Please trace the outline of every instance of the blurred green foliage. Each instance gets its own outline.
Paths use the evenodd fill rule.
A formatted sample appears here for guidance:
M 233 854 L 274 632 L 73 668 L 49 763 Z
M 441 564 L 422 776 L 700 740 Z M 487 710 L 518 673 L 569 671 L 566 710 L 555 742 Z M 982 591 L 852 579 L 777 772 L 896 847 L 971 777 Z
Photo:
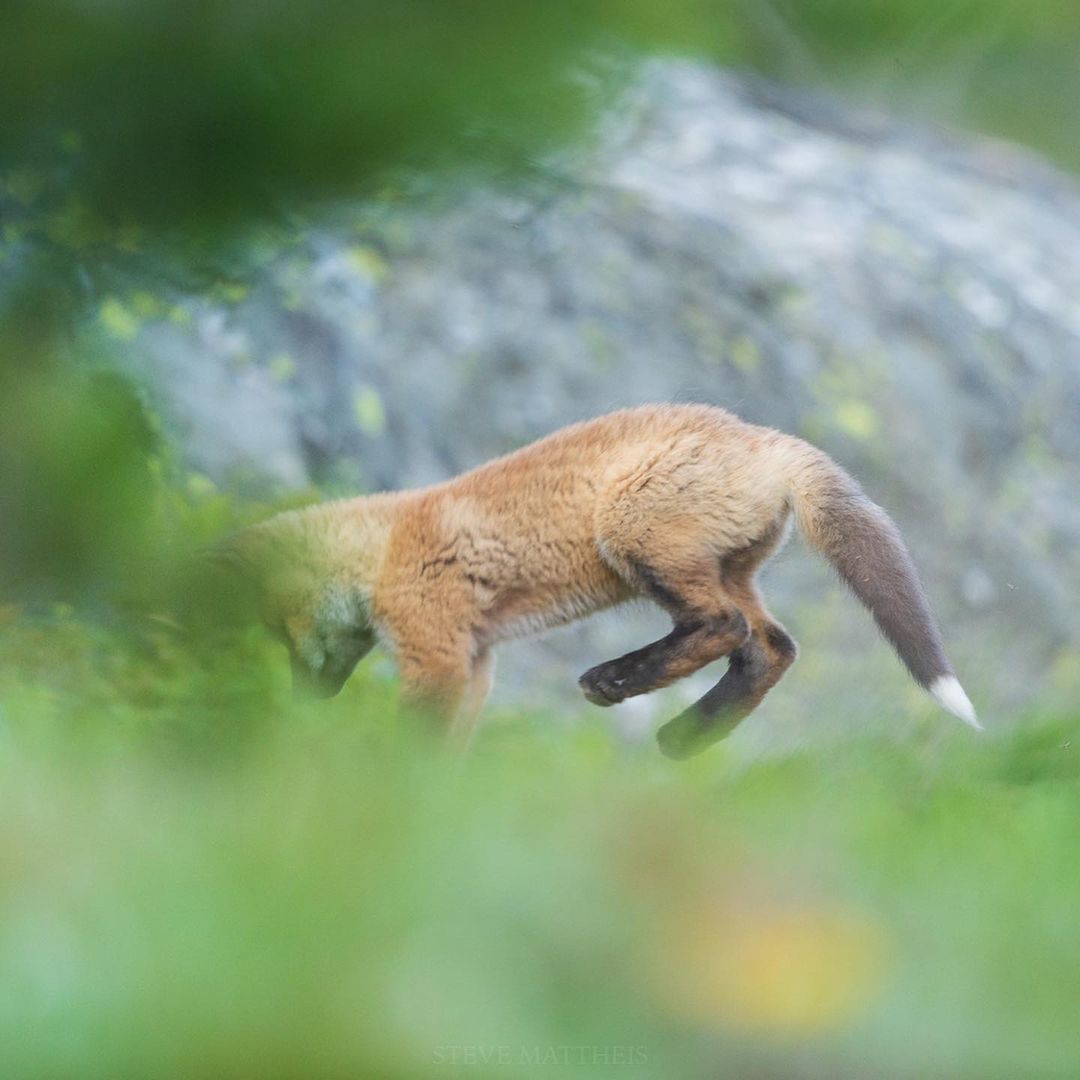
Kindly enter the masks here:
M 1076 133 L 1080 112 L 1080 14 L 1074 4 L 1016 4 L 1008 0 L 668 0 L 581 0 L 571 3 L 498 0 L 319 3 L 305 1 L 215 4 L 200 0 L 14 0 L 6 6 L 0 46 L 0 157 L 11 195 L 24 200 L 45 189 L 62 189 L 52 229 L 62 240 L 88 242 L 108 226 L 138 237 L 140 229 L 202 232 L 324 198 L 371 191 L 393 171 L 451 164 L 500 173 L 530 166 L 609 103 L 632 58 L 648 51 L 682 51 L 740 63 L 805 84 L 839 87 L 873 101 L 1011 134 L 1076 165 Z
M 605 65 L 591 62 L 589 53 L 621 28 L 633 36 L 680 23 L 680 12 L 658 17 L 644 1 L 584 0 L 575 4 L 488 0 L 324 3 L 274 2 L 217 4 L 198 0 L 93 2 L 33 0 L 8 6 L 0 52 L 0 108 L 7 119 L 0 142 L 0 157 L 30 165 L 64 160 L 71 180 L 93 212 L 108 219 L 201 228 L 266 211 L 268 197 L 286 201 L 367 191 L 389 168 L 471 163 L 489 167 L 521 166 L 576 126 Z
M 63 609 L 35 619 L 0 610 L 0 1069 L 3 1075 L 427 1076 L 455 1061 L 471 1075 L 545 1075 L 556 1052 L 565 1075 L 592 1076 L 603 1062 L 634 1052 L 641 1076 L 1069 1076 L 1080 1051 L 1072 1007 L 1080 990 L 1080 873 L 1067 856 L 1080 842 L 1080 783 L 1075 722 L 1032 722 L 1017 734 L 976 740 L 939 717 L 913 736 L 854 740 L 749 763 L 724 745 L 684 767 L 662 760 L 651 745 L 622 746 L 598 718 L 571 729 L 547 716 L 495 715 L 468 761 L 452 763 L 392 717 L 393 681 L 380 661 L 368 662 L 339 700 L 308 707 L 290 701 L 285 661 L 260 633 L 235 633 L 212 650 L 189 648 L 179 627 L 153 619 L 125 632 L 85 624 Z
M 1080 165 L 1080 6 L 1066 3 L 1017 3 L 1011 0 L 770 0 L 741 8 L 757 32 L 745 35 L 750 63 L 792 82 L 838 89 L 855 100 L 927 120 L 999 134 L 1039 150 L 1075 171 Z

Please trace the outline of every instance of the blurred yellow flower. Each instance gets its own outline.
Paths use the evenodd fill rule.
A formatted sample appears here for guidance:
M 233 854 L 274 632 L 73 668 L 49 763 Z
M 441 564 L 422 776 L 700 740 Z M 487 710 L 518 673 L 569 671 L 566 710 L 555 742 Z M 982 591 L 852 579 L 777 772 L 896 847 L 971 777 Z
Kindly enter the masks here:
M 882 986 L 889 954 L 887 934 L 878 923 L 851 911 L 806 909 L 738 911 L 722 904 L 688 913 L 684 909 L 678 924 L 662 935 L 655 971 L 661 995 L 670 1009 L 684 1020 L 708 1027 L 722 1027 L 780 1035 L 807 1035 L 839 1029 L 855 1021 L 870 1005 Z

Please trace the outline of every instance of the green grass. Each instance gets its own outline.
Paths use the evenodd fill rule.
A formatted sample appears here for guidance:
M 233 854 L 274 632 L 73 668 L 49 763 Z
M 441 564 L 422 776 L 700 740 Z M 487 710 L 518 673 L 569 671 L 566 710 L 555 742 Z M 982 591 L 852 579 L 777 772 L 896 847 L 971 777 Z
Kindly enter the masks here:
M 642 1076 L 1069 1076 L 1080 1056 L 1074 1005 L 1080 995 L 1080 775 L 1072 721 L 1027 720 L 1012 733 L 977 739 L 943 721 L 907 739 L 851 739 L 747 764 L 725 744 L 682 766 L 620 742 L 594 713 L 573 727 L 544 716 L 492 716 L 469 759 L 453 762 L 392 721 L 393 684 L 382 665 L 369 665 L 334 703 L 299 707 L 291 702 L 282 658 L 253 631 L 196 654 L 166 625 L 102 629 L 62 611 L 37 620 L 9 611 L 0 644 L 0 1076 L 264 1076 L 592 1075 L 603 1070 Z

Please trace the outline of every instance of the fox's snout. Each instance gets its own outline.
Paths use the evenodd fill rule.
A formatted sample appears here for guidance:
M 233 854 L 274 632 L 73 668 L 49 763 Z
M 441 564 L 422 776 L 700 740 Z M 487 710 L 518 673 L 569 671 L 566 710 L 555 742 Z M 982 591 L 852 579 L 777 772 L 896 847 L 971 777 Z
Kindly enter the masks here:
M 342 669 L 327 665 L 319 671 L 314 671 L 300 660 L 293 656 L 291 663 L 293 690 L 297 697 L 305 699 L 326 699 L 335 697 L 341 690 L 353 668 Z

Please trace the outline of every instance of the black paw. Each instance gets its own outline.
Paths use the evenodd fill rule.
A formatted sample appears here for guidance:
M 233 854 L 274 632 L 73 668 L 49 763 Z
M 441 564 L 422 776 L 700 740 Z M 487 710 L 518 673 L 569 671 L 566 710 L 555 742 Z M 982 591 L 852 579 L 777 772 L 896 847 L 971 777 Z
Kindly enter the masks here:
M 626 692 L 621 685 L 624 681 L 614 672 L 609 664 L 600 664 L 580 676 L 578 683 L 588 701 L 599 706 L 606 707 L 619 703 L 626 698 Z

